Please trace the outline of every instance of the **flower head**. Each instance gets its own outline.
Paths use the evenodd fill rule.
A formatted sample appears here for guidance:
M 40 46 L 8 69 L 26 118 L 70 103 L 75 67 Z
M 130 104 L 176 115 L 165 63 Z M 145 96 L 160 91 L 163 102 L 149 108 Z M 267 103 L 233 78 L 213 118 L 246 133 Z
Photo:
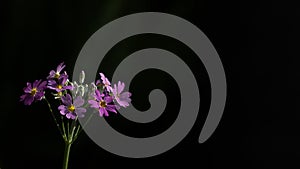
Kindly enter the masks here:
M 46 88 L 47 82 L 45 81 L 42 82 L 42 80 L 35 80 L 32 84 L 28 82 L 26 87 L 23 89 L 25 93 L 25 94 L 20 97 L 20 101 L 24 101 L 24 104 L 27 105 L 31 105 L 34 100 L 41 100 L 44 95 L 44 91 Z
M 114 99 L 116 100 L 119 105 L 126 108 L 126 107 L 129 106 L 130 101 L 131 103 L 130 95 L 131 97 L 131 93 L 129 92 L 123 92 L 125 85 L 123 82 L 118 81 L 118 85 L 114 84 L 114 88 L 112 88 L 112 91 Z
M 68 77 L 68 76 L 66 73 L 61 75 L 60 76 L 58 79 L 59 80 L 53 80 L 55 79 L 48 80 L 48 86 L 46 86 L 50 89 L 54 90 L 59 93 L 65 90 L 71 90 L 74 88 L 70 85 L 67 85 Z
M 112 97 L 108 95 L 100 94 L 100 91 L 96 89 L 94 97 L 95 100 L 91 100 L 87 101 L 90 103 L 92 109 L 93 108 L 99 109 L 99 115 L 101 116 L 105 115 L 106 116 L 110 115 L 108 113 L 108 111 L 112 112 L 117 113 L 116 109 L 118 108 L 117 106 L 113 104 L 113 99 Z
M 64 62 L 60 63 L 57 67 L 56 72 L 55 70 L 51 70 L 48 77 L 46 78 L 49 79 L 56 79 L 60 78 L 60 74 L 61 76 L 60 72 L 65 68 Z
M 75 119 L 77 115 L 79 117 L 84 117 L 84 113 L 86 112 L 86 109 L 81 107 L 84 103 L 84 101 L 81 96 L 76 97 L 74 100 L 74 102 L 72 102 L 72 98 L 70 94 L 66 94 L 66 96 L 62 96 L 61 99 L 63 104 L 58 107 L 58 109 L 62 115 L 64 115 L 69 119 Z

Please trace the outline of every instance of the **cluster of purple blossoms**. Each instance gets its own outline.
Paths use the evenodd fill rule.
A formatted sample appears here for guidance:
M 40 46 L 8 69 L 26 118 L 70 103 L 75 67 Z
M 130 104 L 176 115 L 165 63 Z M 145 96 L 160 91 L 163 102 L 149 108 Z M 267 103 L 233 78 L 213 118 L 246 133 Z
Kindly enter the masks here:
M 38 80 L 36 80 L 36 81 L 31 84 L 32 83 L 27 82 L 27 86 L 23 89 L 25 93 L 25 94 L 20 97 L 20 101 L 24 101 L 24 104 L 27 105 L 31 105 L 33 101 L 37 100 L 41 100 L 44 96 L 44 91 L 47 87 L 46 88 L 47 83 L 46 81 Z
M 117 113 L 117 110 L 122 107 L 126 108 L 131 103 L 130 95 L 132 94 L 128 92 L 124 92 L 125 84 L 119 81 L 117 84 L 112 85 L 108 79 L 103 73 L 100 73 L 100 78 L 94 83 L 84 84 L 85 74 L 83 70 L 79 75 L 79 81 L 70 82 L 67 72 L 62 70 L 66 67 L 63 62 L 57 66 L 56 70 L 51 70 L 46 80 L 37 80 L 32 83 L 28 82 L 24 89 L 24 94 L 20 97 L 20 101 L 24 102 L 25 105 L 30 105 L 34 102 L 42 100 L 46 101 L 55 123 L 61 135 L 65 142 L 65 150 L 63 164 L 63 169 L 67 169 L 68 165 L 70 148 L 73 143 L 78 137 L 83 128 L 90 118 L 89 117 L 81 127 L 78 119 L 86 116 L 87 109 L 90 108 L 99 112 L 99 116 L 109 116 L 109 112 Z M 60 113 L 54 114 L 52 107 L 53 106 L 47 99 L 49 95 L 54 97 L 53 101 L 57 101 L 60 103 L 56 109 Z M 92 117 L 93 113 L 88 116 Z M 68 119 L 72 120 L 71 123 Z
M 83 70 L 79 77 L 79 83 L 75 82 L 69 82 L 69 77 L 66 71 L 62 72 L 65 67 L 64 63 L 62 63 L 57 66 L 56 70 L 51 70 L 48 77 L 47 76 L 47 81 L 37 80 L 32 84 L 27 82 L 27 86 L 24 89 L 25 94 L 20 97 L 20 101 L 23 101 L 25 105 L 31 105 L 35 101 L 39 101 L 45 98 L 45 92 L 50 90 L 55 99 L 60 100 L 61 105 L 59 105 L 58 109 L 61 115 L 62 115 L 69 119 L 75 119 L 78 117 L 84 117 L 84 113 L 87 111 L 86 108 L 89 107 L 96 109 L 99 113 L 100 116 L 108 116 L 110 112 L 117 113 L 117 110 L 121 107 L 125 108 L 129 105 L 131 101 L 130 97 L 131 93 L 127 92 L 123 92 L 125 84 L 120 81 L 112 87 L 110 82 L 106 76 L 102 73 L 100 73 L 100 79 L 96 81 L 96 83 L 87 84 L 83 84 L 85 75 Z
M 110 82 L 105 76 L 103 73 L 100 73 L 101 80 L 97 80 L 96 82 L 96 86 L 98 86 L 97 90 L 96 90 L 94 95 L 94 99 L 88 101 L 93 109 L 94 108 L 95 108 L 99 110 L 99 115 L 102 116 L 109 116 L 108 112 L 112 112 L 117 113 L 116 109 L 117 111 L 120 107 L 127 107 L 131 101 L 130 97 L 131 93 L 127 92 L 123 92 L 125 85 L 124 83 L 118 82 L 118 85 L 114 84 L 114 88 L 111 87 L 111 83 Z

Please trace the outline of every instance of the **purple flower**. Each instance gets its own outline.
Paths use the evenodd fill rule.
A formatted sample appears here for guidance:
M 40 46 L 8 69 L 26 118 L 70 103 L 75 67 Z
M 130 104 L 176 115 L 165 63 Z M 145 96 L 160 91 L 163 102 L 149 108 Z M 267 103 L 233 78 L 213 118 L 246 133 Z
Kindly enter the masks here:
M 113 98 L 110 96 L 105 96 L 104 94 L 100 94 L 99 90 L 96 90 L 94 96 L 95 100 L 91 100 L 87 101 L 91 104 L 91 108 L 94 108 L 99 109 L 99 115 L 101 116 L 105 115 L 106 116 L 110 115 L 108 113 L 108 111 L 112 112 L 117 113 L 116 108 L 117 110 L 117 105 L 116 107 L 113 103 Z
M 107 79 L 103 73 L 100 73 L 101 78 L 102 82 L 102 84 L 104 85 L 104 89 L 105 87 L 109 93 L 112 89 L 110 85 L 111 85 L 110 81 Z
M 81 96 L 79 96 L 75 98 L 73 103 L 72 104 L 72 99 L 70 94 L 65 95 L 67 96 L 62 96 L 61 98 L 63 105 L 60 105 L 58 108 L 58 109 L 62 115 L 64 115 L 69 119 L 75 119 L 77 115 L 79 117 L 84 117 L 84 113 L 86 112 L 86 109 L 81 107 L 84 103 L 84 101 Z
M 48 86 L 46 86 L 50 89 L 54 90 L 59 93 L 65 90 L 71 90 L 74 88 L 70 85 L 65 85 L 67 84 L 68 76 L 67 74 L 63 74 L 57 79 L 59 80 L 53 80 L 55 79 L 48 80 Z
M 129 92 L 124 92 L 122 93 L 123 89 L 124 91 L 125 84 L 122 82 L 118 81 L 118 85 L 114 84 L 114 88 L 112 88 L 112 92 L 115 100 L 116 100 L 119 105 L 126 108 L 126 107 L 130 105 L 128 104 L 131 102 L 130 95 L 131 97 L 131 93 Z
M 57 67 L 56 72 L 55 70 L 51 70 L 48 77 L 46 78 L 49 79 L 58 79 L 60 76 L 60 72 L 61 72 L 63 68 L 65 68 L 64 62 L 60 63 Z
M 35 100 L 41 100 L 44 95 L 44 90 L 46 89 L 46 85 L 48 83 L 45 81 L 42 82 L 42 80 L 35 80 L 32 84 L 28 82 L 26 87 L 23 89 L 25 93 L 25 94 L 20 97 L 20 101 L 24 101 L 24 105 L 31 105 L 31 103 Z

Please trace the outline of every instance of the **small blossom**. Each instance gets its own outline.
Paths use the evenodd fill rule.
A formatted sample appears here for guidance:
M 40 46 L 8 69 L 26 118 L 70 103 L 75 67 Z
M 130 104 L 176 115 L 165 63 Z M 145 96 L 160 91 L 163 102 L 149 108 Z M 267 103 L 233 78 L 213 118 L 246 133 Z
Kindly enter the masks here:
M 32 83 L 34 84 L 28 83 L 27 82 L 27 86 L 23 89 L 25 93 L 25 94 L 20 97 L 20 101 L 24 101 L 24 104 L 27 105 L 31 105 L 34 100 L 41 100 L 44 95 L 44 91 L 46 88 L 46 86 L 47 82 L 45 81 L 42 82 L 42 80 L 37 80 Z
M 60 105 L 58 108 L 58 109 L 62 115 L 64 115 L 69 119 L 75 119 L 77 115 L 79 117 L 84 117 L 84 113 L 86 112 L 86 109 L 82 107 L 84 103 L 84 101 L 81 96 L 76 97 L 74 100 L 74 102 L 72 102 L 72 99 L 70 94 L 66 94 L 66 96 L 62 96 L 61 98 L 63 105 Z
M 114 88 L 112 88 L 112 92 L 115 100 L 116 100 L 119 105 L 126 108 L 126 107 L 129 106 L 130 101 L 131 103 L 130 95 L 131 97 L 131 93 L 129 92 L 123 92 L 124 88 L 125 88 L 125 84 L 124 83 L 119 81 L 117 85 L 115 84 L 114 83 Z
M 60 93 L 65 90 L 72 90 L 73 88 L 72 86 L 67 84 L 68 79 L 68 75 L 66 74 L 62 74 L 59 78 L 58 80 L 52 80 L 54 79 L 48 80 L 48 85 L 47 87 L 52 90 L 54 90 L 59 93 Z
M 110 96 L 105 96 L 104 94 L 100 94 L 99 90 L 96 90 L 95 92 L 94 99 L 96 100 L 91 100 L 87 101 L 90 103 L 92 109 L 93 108 L 99 109 L 99 115 L 102 116 L 109 116 L 108 111 L 112 112 L 117 113 L 116 108 L 117 110 L 117 105 L 116 107 L 113 103 L 113 98 Z
M 56 79 L 60 78 L 60 74 L 61 76 L 60 72 L 65 68 L 64 62 L 60 63 L 57 67 L 56 72 L 55 70 L 51 70 L 48 77 L 46 78 L 49 79 Z

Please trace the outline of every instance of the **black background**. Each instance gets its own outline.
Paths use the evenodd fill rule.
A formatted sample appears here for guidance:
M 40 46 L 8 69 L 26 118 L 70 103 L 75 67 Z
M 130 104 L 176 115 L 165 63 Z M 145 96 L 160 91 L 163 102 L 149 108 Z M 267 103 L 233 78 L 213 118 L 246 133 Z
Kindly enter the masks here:
M 228 94 L 227 103 L 223 117 L 217 129 L 211 138 L 202 145 L 197 142 L 209 103 L 203 100 L 199 117 L 193 129 L 181 143 L 166 153 L 146 159 L 133 159 L 121 157 L 111 154 L 99 147 L 84 134 L 79 139 L 72 148 L 69 169 L 82 168 L 115 168 L 120 165 L 127 168 L 158 167 L 163 164 L 179 166 L 205 168 L 299 168 L 300 149 L 299 114 L 300 93 L 299 86 L 300 71 L 298 66 L 299 58 L 299 32 L 300 7 L 290 1 L 205 1 L 201 0 L 169 1 L 119 1 L 115 0 L 95 1 L 23 1 L 0 1 L 1 33 L 0 59 L 1 63 L 0 141 L 0 169 L 21 168 L 61 168 L 64 144 L 44 103 L 37 103 L 29 107 L 19 102 L 19 98 L 27 81 L 43 78 L 63 60 L 67 66 L 66 70 L 71 74 L 78 54 L 87 39 L 97 30 L 109 22 L 122 16 L 138 12 L 155 11 L 173 14 L 188 20 L 201 29 L 209 38 L 217 50 L 223 63 L 228 83 Z M 111 76 L 118 57 L 125 57 L 133 51 L 146 47 L 161 47 L 165 49 L 172 50 L 184 60 L 193 54 L 176 41 L 168 38 L 144 35 L 131 38 L 118 44 L 110 53 L 105 65 L 98 69 Z M 154 71 L 139 73 L 129 90 L 134 94 L 132 103 L 140 109 L 147 109 L 148 104 L 146 99 L 151 87 L 159 87 L 171 91 L 176 91 L 176 85 L 168 75 Z M 137 127 L 115 116 L 106 120 L 114 124 L 119 131 L 134 136 L 142 137 L 163 132 L 176 117 L 173 115 L 168 119 L 166 115 L 161 121 L 147 126 Z M 199 82 L 203 82 L 201 97 L 209 99 L 209 86 L 205 70 L 198 60 L 189 64 Z M 163 114 L 177 110 L 179 102 L 174 99 L 169 103 L 170 109 Z M 153 85 L 152 81 L 158 80 L 162 81 L 160 86 Z M 141 79 L 145 74 L 151 83 L 146 83 Z M 178 97 L 178 94 L 170 92 L 170 98 Z

